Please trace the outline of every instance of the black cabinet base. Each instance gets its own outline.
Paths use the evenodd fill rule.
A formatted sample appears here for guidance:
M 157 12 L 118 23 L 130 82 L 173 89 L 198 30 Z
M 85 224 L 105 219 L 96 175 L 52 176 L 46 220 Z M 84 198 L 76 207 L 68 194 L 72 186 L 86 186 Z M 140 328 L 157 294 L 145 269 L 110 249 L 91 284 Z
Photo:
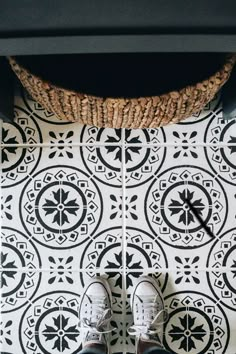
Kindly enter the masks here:
M 14 117 L 14 83 L 15 75 L 12 71 L 10 67 L 6 58 L 4 57 L 0 57 L 0 118 L 4 120 L 5 121 L 12 121 Z

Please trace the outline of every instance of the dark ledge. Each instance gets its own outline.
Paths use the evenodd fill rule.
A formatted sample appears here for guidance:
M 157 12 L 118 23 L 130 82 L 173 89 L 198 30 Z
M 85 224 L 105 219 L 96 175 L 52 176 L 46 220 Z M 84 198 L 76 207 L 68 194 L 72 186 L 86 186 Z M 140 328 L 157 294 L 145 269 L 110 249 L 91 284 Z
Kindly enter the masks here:
M 213 53 L 236 52 L 236 0 L 200 0 L 196 1 L 184 0 L 89 0 L 12 0 L 0 3 L 0 55 L 5 56 L 34 56 L 54 54 L 65 54 L 152 53 Z M 0 63 L 1 74 L 0 87 L 0 114 L 3 119 L 13 119 L 13 78 L 5 59 L 2 57 Z M 236 83 L 235 73 L 225 87 L 228 99 L 227 104 L 224 105 L 225 113 L 228 119 L 235 115 L 234 95 Z M 226 104 L 226 94 L 223 97 Z
M 142 52 L 231 52 L 236 51 L 236 0 L 200 0 L 196 1 L 182 0 L 115 0 L 67 0 L 12 0 L 0 3 L 0 41 L 1 55 L 28 55 L 51 54 L 86 53 Z

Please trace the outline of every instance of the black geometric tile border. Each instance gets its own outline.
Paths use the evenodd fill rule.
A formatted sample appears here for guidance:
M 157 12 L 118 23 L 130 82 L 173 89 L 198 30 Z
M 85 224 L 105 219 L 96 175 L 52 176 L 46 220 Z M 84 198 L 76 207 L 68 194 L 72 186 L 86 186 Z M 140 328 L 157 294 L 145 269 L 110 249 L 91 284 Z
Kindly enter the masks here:
M 1 279 L 1 352 L 13 354 L 32 353 L 76 353 L 80 347 L 80 335 L 78 331 L 78 308 L 82 291 L 89 279 L 101 274 L 108 280 L 112 288 L 114 317 L 112 325 L 118 329 L 111 334 L 112 353 L 134 353 L 134 338 L 127 336 L 127 328 L 132 322 L 129 300 L 134 284 L 140 276 L 149 274 L 155 278 L 161 288 L 170 317 L 165 325 L 164 342 L 169 350 L 177 354 L 235 354 L 236 342 L 236 323 L 235 319 L 236 303 L 236 145 L 235 120 L 227 122 L 223 120 L 220 93 L 198 114 L 177 125 L 171 125 L 158 129 L 135 130 L 103 129 L 62 121 L 36 103 L 16 80 L 15 105 L 15 123 L 2 123 L 1 168 L 1 261 L 0 265 Z

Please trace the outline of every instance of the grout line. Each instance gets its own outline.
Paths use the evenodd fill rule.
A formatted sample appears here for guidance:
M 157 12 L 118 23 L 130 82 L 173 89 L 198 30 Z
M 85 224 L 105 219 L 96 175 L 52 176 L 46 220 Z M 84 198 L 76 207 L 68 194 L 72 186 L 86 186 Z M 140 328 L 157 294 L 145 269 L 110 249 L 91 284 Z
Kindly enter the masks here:
M 199 147 L 227 147 L 236 146 L 236 143 L 226 143 L 222 142 L 214 143 L 207 142 L 207 143 L 202 142 L 192 143 L 174 143 L 176 142 L 170 143 L 159 143 L 161 144 L 155 143 L 112 143 L 99 142 L 89 143 L 81 143 L 77 142 L 71 143 L 47 143 L 43 142 L 45 143 L 39 143 L 31 144 L 33 143 L 17 144 L 5 144 L 1 143 L 0 146 L 2 148 L 13 147 L 22 148 L 33 147 L 31 146 L 38 147 L 70 147 L 68 146 L 74 147 L 87 146 L 91 147 L 110 146 L 115 146 L 120 147 L 124 146 L 131 147 L 166 147 L 170 146 L 177 147 L 190 147 L 194 146 Z
M 221 147 L 228 146 L 236 145 L 236 143 L 230 143 L 220 142 L 216 143 L 206 142 L 186 143 L 168 142 L 164 142 L 159 144 L 158 143 L 154 144 L 156 143 L 127 143 L 124 145 L 133 147 L 140 146 L 146 147 L 153 146 L 161 146 L 159 147 L 166 146 L 180 146 L 184 147 L 193 146 L 208 146 L 212 147 L 223 146 Z
M 61 273 L 59 272 L 68 273 L 92 273 L 90 272 L 99 273 L 121 273 L 124 277 L 126 283 L 126 271 L 125 267 L 121 267 L 124 269 L 120 270 L 116 268 L 95 268 L 91 269 L 77 268 L 64 269 L 54 268 L 30 268 L 24 267 L 16 269 L 17 268 L 1 268 L 0 266 L 0 271 L 9 271 L 24 272 L 28 271 L 37 272 L 56 272 Z M 155 268 L 133 269 L 128 272 L 130 273 L 139 273 L 141 272 L 154 273 L 183 272 L 195 272 L 193 273 L 200 272 L 228 272 L 235 271 L 235 267 L 229 267 L 224 266 L 220 267 L 211 267 L 185 268 L 184 267 L 180 268 L 171 267 L 163 268 Z M 126 251 L 126 247 L 125 248 Z
M 27 108 L 27 112 L 25 112 L 26 110 L 26 106 L 25 108 L 24 100 L 21 96 L 20 94 L 20 96 L 14 95 L 14 112 L 15 114 L 15 110 L 20 110 L 22 113 L 22 109 L 28 118 L 29 117 L 35 118 L 35 113 L 33 109 L 32 109 L 31 113 Z M 20 105 L 19 105 L 15 103 L 16 99 L 16 98 L 20 98 Z M 17 117 L 17 115 L 16 117 L 14 113 L 14 119 L 13 117 L 14 122 L 15 120 Z M 21 106 L 23 103 L 24 105 L 24 107 Z M 16 93 L 16 88 L 15 91 Z
M 121 147 L 121 143 L 107 143 L 103 142 L 87 143 L 81 143 L 77 142 L 71 143 L 49 143 L 42 142 L 44 143 L 39 143 L 31 144 L 33 143 L 17 144 L 0 144 L 0 146 L 1 148 L 12 147 L 24 148 L 29 147 L 33 147 L 31 146 L 38 147 L 68 147 L 73 146 L 71 147 L 87 146 L 93 147 L 100 146 L 114 146 Z
M 38 273 L 42 272 L 64 273 L 104 273 L 104 274 L 109 272 L 110 273 L 119 273 L 119 269 L 109 268 L 95 268 L 91 269 L 77 268 L 64 269 L 54 268 L 32 268 L 24 267 L 16 269 L 17 268 L 1 268 L 0 266 L 0 272 L 11 271 L 20 272 L 18 273 L 30 272 L 34 272 Z
M 168 267 L 164 268 L 163 267 L 159 268 L 148 268 L 142 269 L 143 272 L 156 273 L 164 272 L 168 273 L 174 272 L 178 272 L 182 273 L 187 271 L 192 272 L 230 272 L 236 268 L 223 266 L 221 267 L 200 267 L 196 268 L 192 267 L 188 268 L 181 267 L 181 268 L 172 267 Z M 133 269 L 129 272 L 132 273 L 140 273 L 140 270 L 137 269 Z
M 126 353 L 126 290 L 127 286 L 126 281 L 126 262 L 127 264 L 126 255 L 126 251 L 127 247 L 126 242 L 126 213 L 125 209 L 126 201 L 126 189 L 125 178 L 126 174 L 125 151 L 125 129 L 122 129 L 121 140 L 122 145 L 121 149 L 122 155 L 121 163 L 122 189 L 122 337 L 123 335 L 122 341 L 123 353 Z

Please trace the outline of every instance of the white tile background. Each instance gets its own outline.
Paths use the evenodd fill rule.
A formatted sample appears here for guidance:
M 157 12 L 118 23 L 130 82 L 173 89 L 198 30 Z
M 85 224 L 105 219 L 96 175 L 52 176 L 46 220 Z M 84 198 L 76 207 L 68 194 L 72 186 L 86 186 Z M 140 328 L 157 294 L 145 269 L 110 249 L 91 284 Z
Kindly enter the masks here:
M 20 86 L 16 86 L 15 109 L 15 125 L 0 122 L 5 130 L 1 147 L 1 221 L 2 231 L 1 285 L 2 327 L 1 351 L 13 354 L 30 353 L 77 353 L 81 341 L 75 332 L 75 341 L 65 338 L 68 348 L 56 347 L 56 335 L 46 341 L 43 332 L 47 325 L 53 326 L 53 316 L 65 315 L 72 325 L 76 325 L 76 312 L 86 280 L 99 273 L 107 278 L 112 286 L 114 318 L 119 330 L 112 334 L 112 353 L 134 353 L 134 340 L 127 337 L 126 330 L 132 319 L 128 302 L 135 280 L 142 274 L 151 274 L 159 282 L 170 317 L 165 326 L 165 344 L 174 353 L 235 354 L 236 311 L 236 218 L 236 121 L 223 122 L 220 94 L 198 115 L 189 118 L 183 123 L 158 129 L 128 130 L 99 129 L 61 121 L 38 105 Z M 69 193 L 64 198 L 65 205 L 70 201 L 75 207 L 75 212 L 66 212 L 68 221 L 56 218 L 56 210 L 46 213 L 44 206 L 46 199 L 56 204 L 55 193 L 60 188 Z M 183 202 L 183 191 L 188 192 L 188 197 L 203 220 L 207 222 L 214 236 L 210 236 Z M 78 215 L 82 215 L 84 210 L 86 217 L 81 225 L 77 223 Z M 46 299 L 51 299 L 53 312 L 44 304 Z M 63 310 L 55 303 L 63 296 Z M 188 328 L 184 328 L 184 315 L 188 320 Z M 185 329 L 191 330 L 191 335 L 186 337 Z M 65 172 L 61 178 L 56 176 L 59 171 Z M 78 175 L 71 181 L 72 170 Z M 71 235 L 81 227 L 78 236 Z M 32 215 L 35 223 L 29 222 Z M 84 197 L 78 192 L 78 185 Z M 77 210 L 76 205 L 84 206 Z M 58 228 L 61 232 L 51 231 Z M 83 180 L 87 184 L 81 187 Z

